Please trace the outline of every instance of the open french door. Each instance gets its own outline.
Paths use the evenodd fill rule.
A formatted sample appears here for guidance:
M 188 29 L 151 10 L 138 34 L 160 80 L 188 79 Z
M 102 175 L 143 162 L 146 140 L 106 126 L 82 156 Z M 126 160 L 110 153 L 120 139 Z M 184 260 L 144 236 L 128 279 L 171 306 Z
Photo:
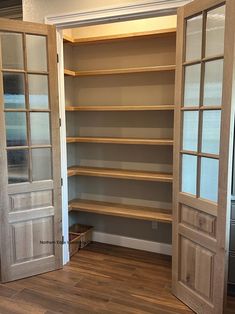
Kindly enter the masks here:
M 0 19 L 0 135 L 0 211 L 1 215 L 0 226 L 1 281 L 5 282 L 57 269 L 62 266 L 62 255 L 61 243 L 61 191 L 58 98 L 57 75 L 56 40 L 54 27 L 50 26 L 4 19 Z
M 232 171 L 232 151 L 234 124 L 235 89 L 235 51 L 234 47 L 235 29 L 235 0 L 196 0 L 178 10 L 176 92 L 175 131 L 174 168 L 174 192 L 173 255 L 173 293 L 197 313 L 214 314 L 223 313 L 224 297 L 226 293 L 228 242 L 230 211 L 231 179 Z

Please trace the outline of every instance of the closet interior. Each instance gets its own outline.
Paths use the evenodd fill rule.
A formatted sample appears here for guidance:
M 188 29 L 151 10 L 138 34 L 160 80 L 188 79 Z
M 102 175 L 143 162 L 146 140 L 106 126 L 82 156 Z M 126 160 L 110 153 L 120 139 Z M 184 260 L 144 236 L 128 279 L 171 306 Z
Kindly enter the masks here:
M 151 241 L 171 243 L 172 199 L 174 92 L 175 76 L 176 28 L 176 15 L 142 20 L 76 28 L 64 31 L 64 60 L 66 120 L 67 137 L 68 195 L 69 202 L 68 207 L 70 223 L 80 223 L 94 226 L 95 231 Z

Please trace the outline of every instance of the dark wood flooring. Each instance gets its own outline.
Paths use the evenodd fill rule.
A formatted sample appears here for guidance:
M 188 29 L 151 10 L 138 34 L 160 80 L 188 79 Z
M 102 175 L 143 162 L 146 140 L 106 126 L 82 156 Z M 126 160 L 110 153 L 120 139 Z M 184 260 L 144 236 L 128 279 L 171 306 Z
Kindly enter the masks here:
M 70 263 L 61 270 L 29 278 L 6 284 L 0 285 L 0 314 L 23 314 L 27 313 L 40 314 L 54 314 L 59 313 L 74 314 L 72 313 L 81 314 L 98 313 L 102 314 L 115 313 L 120 314 L 133 313 L 138 314 L 143 313 L 162 314 L 185 313 L 194 313 L 184 305 L 171 294 L 171 261 L 169 257 L 156 254 L 103 244 L 93 243 L 73 257 Z

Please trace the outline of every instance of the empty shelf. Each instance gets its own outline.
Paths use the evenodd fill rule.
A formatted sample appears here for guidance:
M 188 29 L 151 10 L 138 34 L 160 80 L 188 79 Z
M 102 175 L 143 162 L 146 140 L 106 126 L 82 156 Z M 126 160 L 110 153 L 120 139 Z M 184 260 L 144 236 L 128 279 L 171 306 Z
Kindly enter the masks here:
M 123 138 L 103 137 L 67 137 L 67 143 L 98 143 L 123 144 L 144 145 L 159 145 L 172 146 L 173 144 L 173 140 L 171 139 L 153 139 L 147 138 L 149 139 L 131 138 Z
M 90 70 L 74 71 L 65 69 L 64 72 L 65 75 L 76 76 L 74 77 L 83 76 L 93 76 L 104 75 L 123 74 L 140 73 L 155 72 L 170 71 L 174 71 L 175 69 L 175 65 L 162 65 L 160 66 L 154 66 L 140 67 L 130 68 L 116 69 L 96 70 Z
M 107 202 L 96 201 L 77 199 L 75 199 L 69 202 L 69 210 L 74 211 L 82 211 L 95 213 L 99 214 L 116 216 L 125 217 L 136 219 L 155 221 L 159 221 L 167 223 L 172 223 L 172 216 L 170 210 L 140 206 L 128 205 L 111 203 Z
M 174 105 L 163 105 L 143 106 L 133 106 L 129 105 L 131 106 L 68 106 L 64 109 L 67 111 L 73 111 L 71 112 L 78 111 L 173 111 L 174 109 Z
M 71 70 L 65 69 L 64 70 L 64 75 L 66 76 L 70 76 L 75 77 L 76 76 L 76 72 Z
M 145 171 L 132 170 L 128 170 L 109 168 L 90 167 L 78 166 L 73 166 L 68 168 L 68 176 L 77 176 L 75 175 L 84 176 L 106 177 L 122 179 L 127 179 L 144 181 L 167 182 L 172 182 L 173 178 L 172 174 L 166 173 L 153 172 Z
M 111 35 L 103 36 L 99 36 L 83 38 L 75 38 L 65 35 L 63 37 L 65 43 L 69 43 L 74 45 L 89 44 L 93 44 L 105 42 L 121 41 L 126 40 L 135 39 L 148 38 L 152 38 L 162 36 L 167 36 L 176 34 L 176 28 L 166 28 L 168 29 L 163 29 L 145 32 L 140 32 L 123 34 Z

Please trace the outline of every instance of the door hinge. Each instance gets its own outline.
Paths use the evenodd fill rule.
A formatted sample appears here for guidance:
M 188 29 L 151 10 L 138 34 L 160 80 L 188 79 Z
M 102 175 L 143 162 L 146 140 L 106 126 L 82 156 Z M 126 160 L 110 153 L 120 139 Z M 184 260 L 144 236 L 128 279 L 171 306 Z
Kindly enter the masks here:
M 64 244 L 64 236 L 62 234 L 62 244 Z
M 59 63 L 59 54 L 57 52 L 57 63 Z
M 59 127 L 61 127 L 61 118 L 59 118 Z
M 63 178 L 61 178 L 61 186 L 63 186 Z

